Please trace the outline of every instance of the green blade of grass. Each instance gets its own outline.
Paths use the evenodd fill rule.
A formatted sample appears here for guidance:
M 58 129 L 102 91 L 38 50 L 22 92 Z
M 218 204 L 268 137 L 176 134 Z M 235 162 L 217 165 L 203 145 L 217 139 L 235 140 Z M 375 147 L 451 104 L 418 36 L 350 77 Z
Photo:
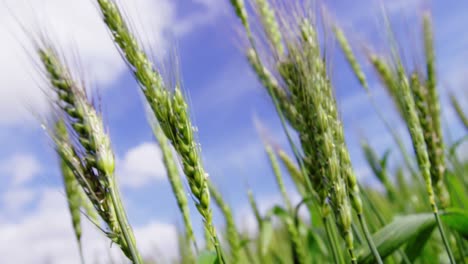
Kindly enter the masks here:
M 416 214 L 399 217 L 373 235 L 373 239 L 379 251 L 380 255 L 384 258 L 390 255 L 402 246 L 412 239 L 428 232 L 432 233 L 433 230 L 436 226 L 436 221 L 432 213 L 424 213 L 422 214 Z M 451 210 L 441 214 L 441 220 L 450 228 L 460 233 L 465 237 L 468 233 L 468 213 L 458 210 Z M 358 263 L 373 263 L 373 256 L 367 247 L 363 247 L 358 252 Z M 422 243 L 420 240 L 418 243 Z

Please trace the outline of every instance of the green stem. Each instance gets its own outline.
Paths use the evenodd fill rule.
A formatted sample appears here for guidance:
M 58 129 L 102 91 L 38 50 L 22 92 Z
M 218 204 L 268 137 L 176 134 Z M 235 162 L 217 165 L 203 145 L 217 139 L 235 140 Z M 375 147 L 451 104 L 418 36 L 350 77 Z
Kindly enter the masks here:
M 118 223 L 119 223 L 121 229 L 129 251 L 132 258 L 132 262 L 135 264 L 143 264 L 143 262 L 137 248 L 134 236 L 128 221 L 127 217 L 123 208 L 122 202 L 116 190 L 116 186 L 115 179 L 113 179 L 109 191 L 112 201 L 113 205 L 114 205 Z
M 385 220 L 381 213 L 380 213 L 375 205 L 372 201 L 368 194 L 366 189 L 362 188 L 361 184 L 360 187 L 360 189 L 364 191 L 361 192 L 363 196 L 370 208 L 373 212 L 377 218 L 378 221 L 381 226 L 384 226 L 385 224 Z
M 344 257 L 343 251 L 341 250 L 340 237 L 338 234 L 337 226 L 332 224 L 331 220 L 330 222 L 329 220 L 331 232 L 332 234 L 332 238 L 334 242 L 334 247 L 337 253 L 340 263 L 346 263 Z M 328 217 L 333 218 L 332 214 Z
M 300 154 L 288 130 L 287 126 L 287 122 L 283 114 L 277 98 L 273 94 L 270 87 L 265 87 L 268 91 L 273 102 L 276 111 L 279 116 L 282 127 L 287 137 L 288 142 L 291 147 L 301 169 L 306 176 L 304 165 L 301 158 L 300 159 Z M 248 26 L 244 25 L 246 30 L 248 40 L 251 46 L 255 53 L 256 58 L 259 63 L 261 63 L 261 59 L 259 55 L 255 40 L 251 30 Z M 307 177 L 305 177 L 306 183 L 309 190 L 313 190 L 311 180 Z
M 215 250 L 217 253 L 219 263 L 222 264 L 226 263 L 226 261 L 225 261 L 221 246 L 220 245 L 218 238 L 214 230 L 212 230 L 212 236 L 214 241 L 213 241 L 215 249 Z
M 360 189 L 364 191 L 360 192 L 362 193 L 364 198 L 367 202 L 367 203 L 376 216 L 378 221 L 381 226 L 385 226 L 386 222 L 374 203 L 373 202 L 370 198 L 368 194 L 366 189 L 362 188 L 362 186 L 360 186 Z M 411 263 L 406 254 L 402 249 L 398 249 L 397 252 L 401 255 L 403 263 L 407 264 L 411 264 Z
M 464 170 L 464 166 L 461 161 L 460 161 L 456 155 L 450 155 L 450 158 L 451 156 L 450 162 L 452 165 L 454 172 L 455 175 L 464 175 L 465 171 Z M 463 177 L 462 182 L 463 180 L 462 185 L 467 193 L 468 191 L 468 180 L 467 182 L 468 177 Z M 460 202 L 458 206 L 460 206 L 463 208 L 465 208 L 465 206 L 463 202 Z M 458 196 L 460 200 L 462 196 L 459 194 Z M 452 188 L 452 190 L 456 190 L 456 188 Z
M 81 243 L 81 239 L 79 242 L 78 240 L 79 246 L 79 252 L 80 260 L 82 264 L 85 264 L 85 261 L 83 252 L 83 248 Z
M 358 243 L 361 244 L 363 243 L 363 240 L 356 225 L 355 226 L 355 222 L 354 224 L 353 222 L 351 226 L 354 234 Z
M 338 246 L 336 242 L 336 239 L 334 239 L 334 235 L 332 231 L 331 221 L 328 221 L 328 217 L 323 217 L 323 220 L 327 237 L 327 239 L 329 243 L 330 248 L 333 258 L 335 264 L 343 263 L 342 259 L 339 256 L 338 251 L 337 253 Z
M 349 250 L 350 257 L 351 259 L 351 263 L 353 264 L 357 264 L 357 259 L 355 255 L 354 250 Z
M 327 235 L 327 239 L 329 243 L 329 247 L 333 257 L 334 261 L 335 264 L 339 263 L 338 260 L 337 253 L 336 255 L 335 249 L 333 244 L 333 240 L 331 235 L 331 231 L 329 227 L 329 224 L 326 218 L 323 218 L 324 226 L 325 226 L 325 230 Z
M 364 235 L 366 239 L 370 249 L 376 261 L 376 263 L 381 264 L 383 264 L 382 260 L 378 251 L 374 243 L 373 242 L 371 235 L 368 229 L 367 224 L 363 215 L 364 214 L 357 214 L 362 229 L 364 233 Z
M 465 248 L 463 244 L 463 240 L 459 233 L 455 232 L 453 232 L 454 236 L 455 236 L 456 242 L 458 249 L 460 257 L 460 262 L 463 264 L 465 264 L 465 254 L 466 256 Z
M 439 231 L 443 241 L 443 243 L 449 258 L 451 264 L 455 264 L 456 262 L 454 256 L 452 252 L 446 235 L 441 221 L 440 218 L 439 212 L 438 212 L 437 208 L 435 208 L 434 213 L 435 219 L 436 217 L 436 222 L 438 226 Z
M 374 110 L 386 128 L 390 133 L 393 139 L 397 145 L 404 159 L 406 166 L 410 171 L 412 177 L 420 181 L 419 177 L 416 176 L 417 174 L 412 164 L 410 156 L 407 151 L 404 144 L 401 139 L 401 138 L 398 133 L 390 123 L 377 105 L 373 95 L 372 95 L 368 89 L 366 89 L 372 106 Z
M 253 264 L 258 262 L 256 261 L 255 260 L 249 247 L 249 245 L 246 245 L 243 247 L 245 252 L 246 258 L 250 261 L 248 262 Z

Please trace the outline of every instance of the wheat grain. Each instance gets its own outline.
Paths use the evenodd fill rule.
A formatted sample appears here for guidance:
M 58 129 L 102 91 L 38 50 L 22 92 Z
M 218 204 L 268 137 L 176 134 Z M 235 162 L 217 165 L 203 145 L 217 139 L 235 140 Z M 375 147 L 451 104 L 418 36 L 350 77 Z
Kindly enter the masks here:
M 235 222 L 234 216 L 230 207 L 223 198 L 222 195 L 216 188 L 212 182 L 209 182 L 210 193 L 212 194 L 212 198 L 220 209 L 224 216 L 225 222 L 227 239 L 230 249 L 230 254 L 231 258 L 229 263 L 233 263 L 234 264 L 239 263 L 240 259 L 241 241 Z
M 337 26 L 334 27 L 334 32 L 340 46 L 343 51 L 344 55 L 352 69 L 360 84 L 367 90 L 369 89 L 367 80 L 364 73 L 353 52 L 351 46 L 348 41 L 343 31 Z
M 231 5 L 232 5 L 237 16 L 241 21 L 243 25 L 246 29 L 249 28 L 247 11 L 246 10 L 245 4 L 244 0 L 230 0 Z
M 45 45 L 38 48 L 38 53 L 54 92 L 57 94 L 57 106 L 66 119 L 76 138 L 77 145 L 66 148 L 56 145 L 56 149 L 62 149 L 60 155 L 67 162 L 74 173 L 76 178 L 100 215 L 110 229 L 107 234 L 110 239 L 120 246 L 125 255 L 135 263 L 141 263 L 141 258 L 137 250 L 133 234 L 126 218 L 125 214 L 116 185 L 114 173 L 115 166 L 114 155 L 110 145 L 110 140 L 104 129 L 103 123 L 96 111 L 88 101 L 84 89 L 80 89 L 71 76 L 68 70 L 60 61 L 58 56 L 50 45 Z M 55 140 L 56 144 L 62 143 Z
M 196 246 L 196 241 L 192 225 L 190 218 L 190 212 L 188 202 L 176 163 L 172 154 L 172 151 L 167 138 L 160 127 L 157 123 L 154 127 L 154 132 L 155 136 L 159 143 L 160 148 L 163 156 L 163 160 L 171 187 L 177 202 L 178 207 L 182 215 L 184 223 L 185 234 L 186 238 L 185 239 L 188 243 L 192 243 Z M 187 258 L 193 258 L 194 256 L 189 256 L 191 252 L 188 247 L 187 252 Z
M 414 99 L 411 91 L 410 84 L 401 66 L 397 66 L 397 74 L 399 82 L 398 97 L 397 97 L 402 107 L 404 116 L 412 139 L 413 147 L 415 151 L 417 160 L 421 173 L 426 184 L 426 191 L 428 195 L 430 204 L 438 224 L 439 230 L 446 246 L 446 249 L 450 259 L 451 263 L 455 263 L 453 256 L 450 249 L 442 226 L 440 222 L 438 207 L 436 203 L 430 170 L 431 166 L 426 143 L 424 139 L 424 132 L 421 125 L 421 122 L 417 114 L 417 111 Z
M 278 56 L 282 56 L 285 50 L 282 40 L 282 36 L 278 22 L 276 18 L 275 11 L 271 6 L 268 0 L 254 0 L 255 4 L 255 8 L 256 8 L 262 24 L 266 35 L 274 51 Z
M 113 36 L 114 41 L 123 55 L 135 77 L 140 84 L 143 93 L 163 131 L 181 158 L 183 170 L 186 176 L 198 210 L 203 217 L 206 230 L 210 234 L 219 256 L 222 258 L 222 252 L 220 248 L 212 218 L 212 213 L 210 207 L 210 196 L 207 183 L 207 176 L 202 165 L 197 144 L 194 139 L 194 131 L 189 116 L 186 102 L 179 87 L 176 87 L 173 95 L 168 91 L 159 72 L 153 66 L 151 62 L 130 31 L 115 2 L 111 0 L 97 0 L 105 23 Z
M 431 126 L 425 129 L 425 133 L 431 135 L 425 139 L 428 146 L 429 156 L 431 163 L 431 173 L 435 190 L 436 193 L 441 203 L 442 208 L 445 208 L 449 206 L 450 196 L 445 185 L 444 180 L 445 171 L 446 167 L 445 162 L 444 143 L 442 131 L 441 118 L 441 114 L 439 98 L 437 90 L 434 47 L 433 42 L 433 35 L 431 21 L 429 14 L 425 14 L 423 20 L 424 37 L 423 35 L 427 70 L 427 78 L 426 83 L 423 87 L 427 89 L 426 104 L 428 109 L 427 118 L 431 122 Z
M 269 159 L 273 172 L 281 194 L 283 198 L 287 209 L 292 212 L 293 208 L 284 183 L 281 173 L 281 171 L 276 155 L 273 150 L 273 149 L 270 145 L 266 144 L 265 146 L 265 150 Z
M 457 116 L 466 129 L 468 130 L 468 118 L 465 114 L 461 106 L 461 105 L 455 95 L 453 94 L 454 93 L 450 94 L 450 99 L 452 106 L 454 109 L 457 115 Z
M 77 181 L 73 172 L 70 168 L 65 160 L 61 159 L 60 162 L 60 166 L 61 172 L 63 179 L 68 206 L 72 220 L 73 227 L 75 234 L 76 239 L 79 246 L 80 256 L 83 261 L 83 256 L 81 238 L 82 234 L 81 221 L 81 211 L 80 211 L 82 200 L 80 187 Z M 56 140 L 63 142 L 56 147 L 61 147 L 69 145 L 68 141 L 68 137 L 65 124 L 62 120 L 56 121 L 55 130 L 55 136 Z M 63 150 L 59 150 L 58 153 L 63 152 Z

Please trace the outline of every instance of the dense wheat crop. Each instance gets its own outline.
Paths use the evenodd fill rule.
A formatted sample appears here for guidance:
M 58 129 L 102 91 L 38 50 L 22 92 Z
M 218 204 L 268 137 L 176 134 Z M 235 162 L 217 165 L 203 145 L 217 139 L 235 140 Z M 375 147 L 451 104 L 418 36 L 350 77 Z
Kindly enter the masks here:
M 401 47 L 389 24 L 380 29 L 389 36 L 387 53 L 375 53 L 370 42 L 360 49 L 347 32 L 318 5 L 308 1 L 268 0 L 231 0 L 232 11 L 239 18 L 238 35 L 245 58 L 275 108 L 290 146 L 285 149 L 266 137 L 261 138 L 282 203 L 271 207 L 266 213 L 260 213 L 255 195 L 250 189 L 246 191 L 258 231 L 254 234 L 242 232 L 235 218 L 236 212 L 208 176 L 198 140 L 195 120 L 191 114 L 188 96 L 190 85 L 182 82 L 183 76 L 159 68 L 160 62 L 152 60 L 121 6 L 115 0 L 96 0 L 95 4 L 103 21 L 116 48 L 138 84 L 154 136 L 160 147 L 168 179 L 181 216 L 184 230 L 179 233 L 179 256 L 174 263 L 407 263 L 465 263 L 468 259 L 468 164 L 456 155 L 459 142 L 453 145 L 444 137 L 440 98 L 442 84 L 439 80 L 431 14 L 422 14 L 418 47 Z M 91 221 L 133 263 L 160 263 L 158 256 L 142 256 L 128 219 L 115 176 L 115 157 L 108 131 L 99 111 L 80 80 L 67 67 L 65 61 L 48 38 L 42 37 L 34 42 L 42 71 L 50 86 L 49 91 L 53 114 L 44 125 L 59 158 L 75 236 L 81 253 L 81 221 Z M 351 70 L 373 104 L 374 109 L 393 137 L 396 149 L 381 156 L 367 140 L 363 138 L 362 151 L 374 176 L 384 188 L 380 190 L 374 189 L 359 181 L 347 143 L 329 59 L 331 42 L 348 61 L 347 69 L 336 68 L 332 71 Z M 409 144 L 405 145 L 399 134 L 386 118 L 387 109 L 382 109 L 373 100 L 369 74 L 384 87 L 410 138 Z M 206 244 L 198 242 L 188 207 L 192 201 L 203 221 Z M 452 106 L 460 121 L 466 126 L 467 120 L 464 107 L 451 95 Z M 402 157 L 400 167 L 395 170 L 387 166 L 390 155 Z M 300 197 L 299 202 L 285 186 L 286 177 L 291 181 Z M 402 48 L 422 55 L 408 63 Z M 220 220 L 215 221 L 212 207 L 220 209 Z

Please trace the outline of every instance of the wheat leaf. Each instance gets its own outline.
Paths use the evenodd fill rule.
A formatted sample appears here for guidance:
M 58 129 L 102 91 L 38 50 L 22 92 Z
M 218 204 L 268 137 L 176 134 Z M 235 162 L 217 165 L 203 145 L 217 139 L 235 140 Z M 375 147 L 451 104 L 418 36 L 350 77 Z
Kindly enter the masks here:
M 196 262 L 198 264 L 219 264 L 219 260 L 216 251 L 205 250 L 207 251 L 202 251 L 199 255 Z
M 271 222 L 272 221 L 263 221 L 261 226 L 260 229 L 260 248 L 262 256 L 266 255 L 270 247 L 272 241 L 274 228 Z
M 436 225 L 436 221 L 432 213 L 424 213 L 399 217 L 373 235 L 373 239 L 382 258 L 384 258 L 390 255 L 396 250 L 405 244 L 409 241 L 414 239 L 419 236 L 423 237 L 431 233 Z M 457 209 L 451 209 L 441 214 L 442 221 L 451 229 L 455 230 L 465 237 L 468 235 L 468 215 L 467 213 Z M 362 247 L 358 252 L 358 263 L 371 263 L 374 261 L 371 253 L 367 247 Z M 409 247 L 415 248 L 422 245 L 409 245 Z M 416 243 L 424 243 L 424 241 L 419 241 Z

